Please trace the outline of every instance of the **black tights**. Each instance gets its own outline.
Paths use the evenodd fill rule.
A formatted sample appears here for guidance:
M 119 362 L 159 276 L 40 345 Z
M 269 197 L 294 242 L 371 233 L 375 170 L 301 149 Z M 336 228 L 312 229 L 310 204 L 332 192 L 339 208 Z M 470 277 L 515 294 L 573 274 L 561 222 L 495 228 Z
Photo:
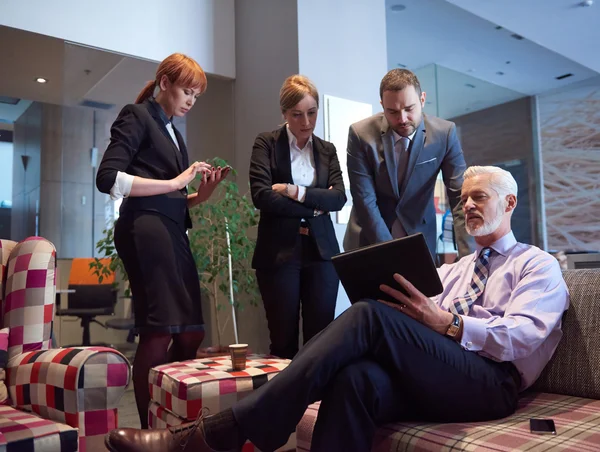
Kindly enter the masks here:
M 170 362 L 190 360 L 196 358 L 196 352 L 204 337 L 204 331 L 195 331 L 170 335 L 166 333 L 141 333 L 133 365 L 133 379 L 135 396 L 142 429 L 148 429 L 148 411 L 150 400 L 150 393 L 148 387 L 149 372 L 151 368 Z

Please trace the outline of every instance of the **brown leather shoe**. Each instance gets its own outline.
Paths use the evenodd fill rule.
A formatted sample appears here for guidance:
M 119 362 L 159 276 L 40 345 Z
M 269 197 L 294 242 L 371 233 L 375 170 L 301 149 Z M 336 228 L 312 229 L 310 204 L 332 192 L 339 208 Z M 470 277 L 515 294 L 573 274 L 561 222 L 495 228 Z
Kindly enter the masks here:
M 216 452 L 205 443 L 204 438 L 204 430 L 201 418 L 195 422 L 179 426 L 166 429 L 158 429 L 146 430 L 127 428 L 113 430 L 105 436 L 105 446 L 112 452 L 212 452 Z

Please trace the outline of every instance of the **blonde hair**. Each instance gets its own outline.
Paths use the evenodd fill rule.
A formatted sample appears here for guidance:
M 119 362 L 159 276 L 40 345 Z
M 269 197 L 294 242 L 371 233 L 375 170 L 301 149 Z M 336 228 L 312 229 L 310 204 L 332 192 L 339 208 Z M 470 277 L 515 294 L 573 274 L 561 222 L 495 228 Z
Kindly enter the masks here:
M 316 87 L 308 78 L 302 75 L 292 75 L 285 80 L 280 90 L 280 105 L 282 113 L 284 113 L 299 103 L 306 95 L 311 95 L 315 100 L 318 108 L 319 104 L 319 95 Z
M 207 84 L 207 78 L 201 66 L 193 59 L 181 53 L 174 53 L 163 60 L 159 65 L 156 72 L 155 80 L 148 82 L 138 96 L 135 103 L 141 103 L 153 95 L 155 87 L 159 85 L 161 79 L 165 74 L 171 83 L 177 84 L 187 88 L 198 88 L 201 94 L 206 90 Z
M 516 197 L 518 193 L 518 185 L 511 173 L 498 167 L 492 166 L 470 166 L 464 173 L 464 180 L 480 175 L 490 175 L 490 186 L 498 193 L 499 197 L 503 199 L 507 196 L 512 194 Z

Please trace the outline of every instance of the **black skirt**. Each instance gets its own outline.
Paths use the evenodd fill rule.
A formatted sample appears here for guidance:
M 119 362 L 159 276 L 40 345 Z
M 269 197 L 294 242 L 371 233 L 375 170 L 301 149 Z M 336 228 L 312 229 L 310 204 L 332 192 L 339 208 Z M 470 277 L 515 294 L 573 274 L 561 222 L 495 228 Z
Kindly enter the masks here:
M 138 333 L 167 333 L 174 334 L 190 331 L 203 331 L 204 325 L 201 304 L 201 294 L 199 278 L 184 224 L 178 223 L 167 217 L 155 212 L 143 211 L 123 212 L 115 226 L 115 246 L 127 273 L 132 294 L 136 329 Z

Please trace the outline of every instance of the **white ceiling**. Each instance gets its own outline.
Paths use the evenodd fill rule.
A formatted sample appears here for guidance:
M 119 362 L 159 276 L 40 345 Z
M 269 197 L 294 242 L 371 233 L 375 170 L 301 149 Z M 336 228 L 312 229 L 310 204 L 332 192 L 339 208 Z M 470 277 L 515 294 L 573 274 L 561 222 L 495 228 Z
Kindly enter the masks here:
M 472 0 L 447 0 L 447 1 L 487 20 L 509 29 L 540 45 L 572 60 L 595 71 L 600 73 L 600 59 L 598 49 L 600 41 L 600 1 L 595 1 L 592 7 L 582 7 L 582 0 L 498 0 L 494 1 Z
M 511 36 L 516 33 L 527 38 L 527 34 L 523 31 L 509 27 L 502 22 L 485 19 L 453 4 L 486 5 L 495 4 L 494 13 L 501 10 L 508 17 L 522 15 L 510 5 L 536 3 L 542 11 L 545 0 L 534 1 L 430 0 L 386 0 L 388 66 L 392 68 L 405 66 L 415 72 L 428 74 L 428 65 L 438 64 L 438 78 L 426 78 L 422 83 L 429 96 L 438 101 L 438 114 L 442 117 L 451 117 L 509 101 L 524 95 L 532 95 L 562 87 L 598 75 L 589 64 L 585 66 L 528 39 L 517 40 Z M 547 28 L 544 20 L 532 20 L 533 11 L 523 11 L 527 28 L 537 23 L 539 28 Z M 394 5 L 401 5 L 406 8 L 399 12 L 391 10 Z M 572 77 L 560 80 L 555 77 L 572 72 Z M 546 33 L 557 34 L 555 27 Z M 573 46 L 576 38 L 569 38 Z M 553 0 L 548 3 L 559 3 L 559 0 Z
M 385 0 L 387 15 L 387 47 L 389 68 L 404 65 L 418 74 L 428 95 L 427 111 L 447 118 L 475 111 L 521 97 L 555 89 L 598 75 L 600 60 L 596 47 L 600 41 L 600 3 L 589 8 L 578 7 L 580 0 Z M 0 27 L 0 42 L 5 43 L 1 57 L 0 95 L 64 105 L 80 105 L 83 100 L 100 102 L 116 109 L 132 101 L 145 82 L 153 77 L 157 63 L 69 43 L 57 39 L 7 27 Z M 15 106 L 0 104 L 0 121 L 14 121 L 29 104 L 22 102 Z M 37 84 L 34 79 L 40 76 L 50 79 L 48 84 Z M 391 11 L 392 5 L 404 5 L 405 9 L 399 12 Z M 572 77 L 562 80 L 554 78 L 565 73 L 574 73 Z M 515 32 L 524 40 L 517 40 L 510 36 Z
M 146 81 L 154 78 L 157 62 L 128 57 L 105 51 L 62 41 L 62 40 L 11 28 L 0 26 L 0 42 L 13 44 L 5 47 L 2 56 L 2 67 L 11 69 L 0 71 L 0 95 L 15 97 L 23 100 L 16 105 L 0 104 L 0 122 L 4 121 L 11 122 L 17 119 L 28 106 L 27 101 L 36 101 L 62 105 L 76 106 L 85 101 L 101 102 L 105 108 L 117 109 L 135 100 L 136 95 L 143 87 Z M 49 83 L 41 84 L 34 81 L 37 76 L 47 78 Z

